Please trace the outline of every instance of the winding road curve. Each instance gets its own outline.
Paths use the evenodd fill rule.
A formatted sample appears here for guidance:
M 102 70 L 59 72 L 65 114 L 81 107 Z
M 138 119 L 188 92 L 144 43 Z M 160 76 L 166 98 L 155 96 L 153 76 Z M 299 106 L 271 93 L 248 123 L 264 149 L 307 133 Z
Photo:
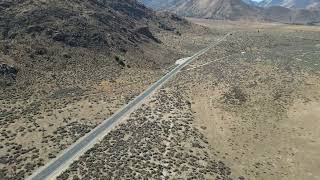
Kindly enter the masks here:
M 196 59 L 221 42 L 226 39 L 227 36 L 232 35 L 229 33 L 217 41 L 211 44 L 206 48 L 198 52 L 181 63 L 177 64 L 175 68 L 169 72 L 133 100 L 123 107 L 109 118 L 105 120 L 99 125 L 87 134 L 81 138 L 68 148 L 58 155 L 55 159 L 51 160 L 48 164 L 41 168 L 37 170 L 34 174 L 27 178 L 29 180 L 35 180 L 54 179 L 58 176 L 69 167 L 70 164 L 76 160 L 88 150 L 101 140 L 110 130 L 128 115 L 141 105 L 143 102 L 165 83 L 175 75 L 186 66 Z

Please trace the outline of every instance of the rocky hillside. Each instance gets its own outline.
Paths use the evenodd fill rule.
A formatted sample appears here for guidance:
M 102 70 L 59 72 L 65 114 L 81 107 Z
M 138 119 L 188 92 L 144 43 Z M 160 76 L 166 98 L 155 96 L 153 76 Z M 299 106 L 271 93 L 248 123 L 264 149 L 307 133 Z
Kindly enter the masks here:
M 25 36 L 44 36 L 49 39 L 73 47 L 98 48 L 106 47 L 119 48 L 124 44 L 128 44 L 130 41 L 135 42 L 141 39 L 141 35 L 134 30 L 146 24 L 146 21 L 152 18 L 153 12 L 140 5 L 130 0 L 121 0 L 116 2 L 109 0 L 93 0 L 81 2 L 72 0 L 68 1 L 64 0 L 42 1 L 18 0 L 20 1 L 5 1 L 0 3 L 1 11 L 1 39 L 7 40 L 23 38 Z
M 61 76 L 62 72 L 76 72 L 81 78 L 84 75 L 89 74 L 93 76 L 96 71 L 88 66 L 93 66 L 101 68 L 104 67 L 108 74 L 109 79 L 113 77 L 125 67 L 144 66 L 148 67 L 159 68 L 162 62 L 158 59 L 156 63 L 144 57 L 135 58 L 130 62 L 123 63 L 122 60 L 114 60 L 116 56 L 124 56 L 131 51 L 143 51 L 142 45 L 147 43 L 156 44 L 162 43 L 154 36 L 153 31 L 157 31 L 158 29 L 174 31 L 173 26 L 186 23 L 179 18 L 158 16 L 151 10 L 133 0 L 89 0 L 85 1 L 71 0 L 44 0 L 40 1 L 26 0 L 1 0 L 0 5 L 0 82 L 1 88 L 17 84 L 24 87 L 37 83 L 44 78 L 48 81 L 67 78 Z

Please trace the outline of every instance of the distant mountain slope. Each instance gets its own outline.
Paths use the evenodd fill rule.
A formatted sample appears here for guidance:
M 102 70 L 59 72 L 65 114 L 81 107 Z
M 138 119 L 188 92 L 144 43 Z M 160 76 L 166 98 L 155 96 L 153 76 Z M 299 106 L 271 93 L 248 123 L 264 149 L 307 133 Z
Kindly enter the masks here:
M 262 7 L 280 6 L 288 8 L 301 9 L 312 9 L 319 8 L 320 6 L 320 0 L 262 0 L 258 5 Z
M 250 5 L 257 6 L 259 4 L 257 2 L 250 0 L 241 0 L 244 2 Z
M 293 0 L 265 0 L 259 4 L 266 7 L 258 7 L 249 2 L 245 3 L 244 1 L 240 0 L 140 0 L 146 2 L 146 5 L 155 8 L 159 10 L 163 10 L 170 11 L 176 13 L 181 16 L 185 16 L 202 18 L 223 19 L 237 20 L 242 19 L 248 19 L 261 20 L 274 21 L 286 23 L 291 23 L 304 24 L 318 22 L 320 21 L 320 11 L 316 9 L 316 1 L 320 0 L 308 0 L 308 8 L 312 4 L 313 9 L 290 9 L 279 5 L 284 5 L 292 7 L 294 3 L 298 7 L 302 7 L 306 0 L 304 0 L 304 3 Z M 275 7 L 269 4 L 278 5 Z M 161 4 L 161 7 L 157 6 Z
M 181 4 L 188 0 L 138 0 L 139 2 L 144 4 L 148 7 L 152 8 L 156 10 L 162 9 L 167 7 L 170 6 Z M 258 3 L 254 1 L 250 0 L 241 0 L 247 4 L 252 5 L 258 5 Z
M 308 23 L 309 24 L 313 23 L 318 22 L 320 21 L 320 12 L 318 11 L 309 10 L 305 9 L 300 9 L 294 10 L 287 8 L 279 6 L 272 6 L 270 7 L 269 7 L 264 10 L 264 14 L 265 20 L 275 21 L 280 22 L 287 23 L 300 24 L 304 24 Z
M 207 18 L 224 19 L 250 19 L 255 18 L 259 15 L 260 9 L 256 7 L 251 6 L 241 0 L 142 0 L 141 2 L 146 4 L 146 5 L 155 9 L 168 10 L 182 16 L 187 16 Z
M 190 1 L 177 7 L 177 8 L 176 12 L 179 14 L 181 14 L 189 16 L 195 16 L 207 18 L 224 19 L 233 19 L 231 20 L 240 19 L 250 19 L 253 17 L 257 18 L 255 17 L 259 16 L 259 13 L 260 9 L 251 6 L 247 4 L 240 0 L 197 0 L 196 2 L 190 3 L 193 1 Z
M 284 0 L 263 0 L 259 3 L 258 4 L 259 6 L 264 7 L 279 6 L 281 6 L 283 4 Z
M 139 0 L 137 1 L 145 5 L 146 5 L 146 6 L 156 10 L 164 9 L 168 7 L 176 5 L 184 2 L 186 0 Z

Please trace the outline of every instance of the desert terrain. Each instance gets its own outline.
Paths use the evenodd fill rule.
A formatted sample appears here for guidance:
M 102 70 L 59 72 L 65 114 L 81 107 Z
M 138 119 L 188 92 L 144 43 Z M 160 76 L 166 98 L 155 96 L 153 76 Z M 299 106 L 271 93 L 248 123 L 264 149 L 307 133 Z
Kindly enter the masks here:
M 319 27 L 313 26 L 290 25 L 275 23 L 263 23 L 240 21 L 221 21 L 197 19 L 188 19 L 193 22 L 208 27 L 207 32 L 184 33 L 180 36 L 165 34 L 157 35 L 166 46 L 181 50 L 198 50 L 228 33 L 233 33 L 227 39 L 188 66 L 122 123 L 113 129 L 101 142 L 72 164 L 70 168 L 58 177 L 58 179 L 109 179 L 110 177 L 122 179 L 258 179 L 266 180 L 281 179 L 287 180 L 298 179 L 320 180 L 320 152 L 320 135 L 317 126 L 320 120 L 320 65 L 319 61 L 320 49 Z
M 227 38 L 185 68 L 138 109 L 128 116 L 97 144 L 77 160 L 56 179 L 267 179 L 306 179 L 315 180 L 320 179 L 320 131 L 316 128 L 320 120 L 320 28 L 315 26 L 292 25 L 277 23 L 265 23 L 250 21 L 228 21 L 188 18 L 189 22 L 175 15 L 163 12 L 157 13 L 133 1 L 121 0 L 117 1 L 105 0 L 80 1 L 72 0 L 33 1 L 29 0 L 14 1 L 4 0 L 0 5 L 0 179 L 24 179 L 59 155 L 68 147 L 85 135 L 172 69 L 178 59 L 191 56 L 202 49 L 230 34 Z
M 181 56 L 191 50 L 174 50 L 160 42 L 154 34 L 170 34 L 177 37 L 184 32 L 201 30 L 206 28 L 197 27 L 174 15 L 164 14 L 158 14 L 133 1 L 66 1 L 62 0 L 46 1 L 6 1 L 0 2 L 0 149 L 0 179 L 24 179 L 40 167 L 44 165 L 103 121 L 165 74 Z
M 235 34 L 233 42 L 239 42 L 238 53 L 232 53 L 231 57 L 215 60 L 208 54 L 209 58 L 204 58 L 200 64 L 211 61 L 212 63 L 189 71 L 187 76 L 195 77 L 200 82 L 195 89 L 189 89 L 193 104 L 192 108 L 196 115 L 196 123 L 206 137 L 212 146 L 219 147 L 219 151 L 223 153 L 222 157 L 230 164 L 235 174 L 241 174 L 250 179 L 320 179 L 319 168 L 319 132 L 315 126 L 320 121 L 319 102 L 319 66 L 317 58 L 319 54 L 319 40 L 316 34 L 320 32 L 318 27 L 313 27 L 273 24 L 245 23 L 232 23 L 232 29 L 240 29 Z M 215 28 L 216 22 L 199 20 Z M 241 38 L 237 37 L 237 33 L 241 34 Z M 195 63 L 194 68 L 200 65 Z

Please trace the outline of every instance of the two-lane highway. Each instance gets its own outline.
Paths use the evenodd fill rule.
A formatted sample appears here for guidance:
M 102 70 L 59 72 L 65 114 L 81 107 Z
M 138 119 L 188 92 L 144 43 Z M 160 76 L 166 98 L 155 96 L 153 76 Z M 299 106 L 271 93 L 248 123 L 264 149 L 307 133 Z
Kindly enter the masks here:
M 166 82 L 179 72 L 182 69 L 200 56 L 207 52 L 210 49 L 218 44 L 226 38 L 230 33 L 228 34 L 206 48 L 202 50 L 180 63 L 172 70 L 165 75 L 159 80 L 137 97 L 122 108 L 109 118 L 104 121 L 99 125 L 68 148 L 51 161 L 46 165 L 38 170 L 31 176 L 27 179 L 36 180 L 53 179 L 55 178 L 68 168 L 71 163 L 77 159 L 96 144 L 100 140 L 117 124 L 138 107 L 150 96 Z

